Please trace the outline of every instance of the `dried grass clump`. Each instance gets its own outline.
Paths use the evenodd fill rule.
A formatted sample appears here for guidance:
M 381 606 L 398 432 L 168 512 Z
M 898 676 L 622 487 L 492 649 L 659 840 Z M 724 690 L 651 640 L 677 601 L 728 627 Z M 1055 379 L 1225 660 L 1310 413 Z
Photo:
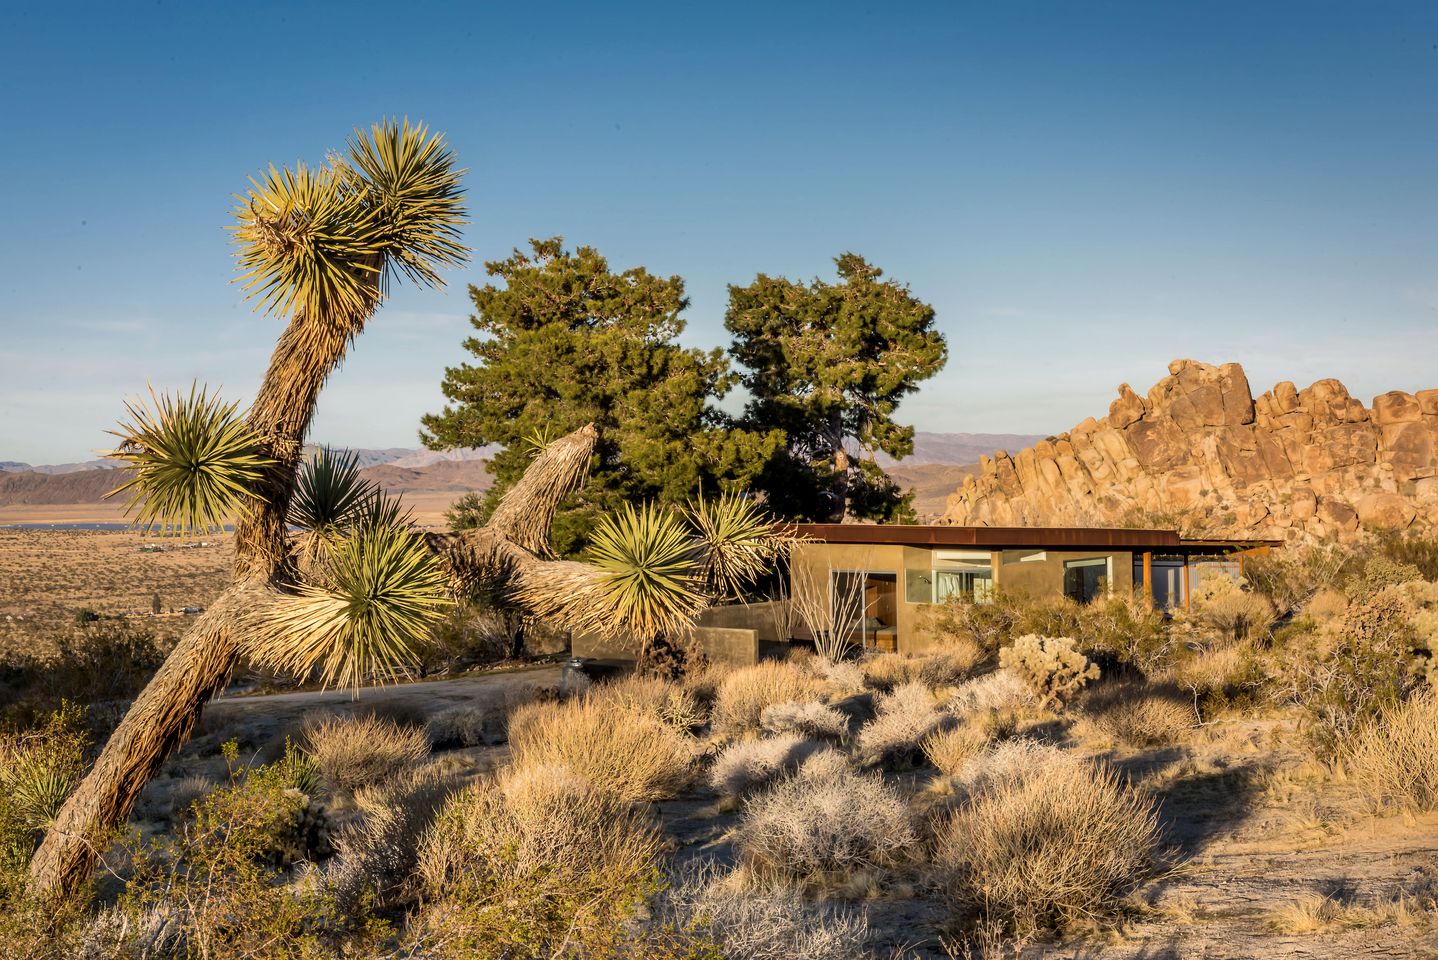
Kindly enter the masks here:
M 1084 707 L 1095 727 L 1111 737 L 1138 748 L 1168 745 L 1179 741 L 1195 726 L 1196 718 L 1192 704 L 1177 696 L 1131 684 L 1115 683 L 1098 690 L 1085 700 Z
M 734 837 L 743 863 L 759 877 L 792 880 L 818 886 L 850 884 L 855 876 L 896 863 L 916 842 L 908 808 L 898 793 L 877 774 L 859 774 L 838 752 L 823 751 L 806 760 L 794 777 L 782 781 L 749 801 Z
M 652 715 L 585 698 L 561 703 L 531 703 L 518 708 L 510 717 L 509 736 L 515 766 L 565 766 L 597 786 L 630 801 L 646 801 L 672 797 L 689 782 L 693 747 L 692 740 Z
M 922 743 L 923 752 L 928 761 L 943 774 L 950 776 L 958 774 L 966 764 L 981 753 L 989 743 L 989 736 L 986 730 L 976 725 L 960 725 L 931 734 Z
M 959 907 L 973 910 L 1022 936 L 1051 925 L 1061 925 L 1110 913 L 1154 868 L 1160 833 L 1154 803 L 1121 785 L 1115 774 L 1086 763 L 1060 762 L 1027 766 L 1021 776 L 991 778 L 983 790 L 939 828 L 935 860 L 948 876 L 950 895 Z M 1030 764 L 1041 752 L 1027 758 Z
M 1349 604 L 1348 597 L 1338 589 L 1326 588 L 1317 592 L 1303 607 L 1303 613 L 1321 622 L 1340 620 L 1347 611 Z
M 911 764 L 921 755 L 925 738 L 952 721 L 952 717 L 938 709 L 933 696 L 923 683 L 915 681 L 896 687 L 892 692 L 878 696 L 875 718 L 860 729 L 856 743 L 858 757 L 865 763 Z
M 1438 808 L 1438 695 L 1426 692 L 1385 711 L 1360 729 L 1345 752 L 1343 759 L 1345 769 L 1367 797 L 1374 810 L 1401 809 L 1420 811 Z
M 811 755 L 823 748 L 823 744 L 794 734 L 783 734 L 767 739 L 738 741 L 725 748 L 718 757 L 710 771 L 709 780 L 711 787 L 732 799 L 736 799 L 770 783 L 782 776 L 792 773 Z
M 1267 596 L 1244 588 L 1241 583 L 1217 577 L 1195 592 L 1191 602 L 1192 610 L 1191 616 L 1209 628 L 1231 638 L 1235 642 L 1251 637 L 1267 635 L 1277 618 L 1277 609 Z
M 866 960 L 872 955 L 867 948 L 870 935 L 867 913 L 861 909 L 816 903 L 792 888 L 780 885 L 748 890 L 733 882 L 734 875 L 719 875 L 711 864 L 688 870 L 675 879 L 660 901 L 654 921 L 678 929 L 698 927 L 708 932 L 718 943 L 722 957 L 746 960 Z
M 995 711 L 1020 710 L 1038 705 L 1038 699 L 1020 677 L 1012 670 L 1000 669 L 985 675 L 969 680 L 960 685 L 947 701 L 946 708 L 957 716 L 963 717 L 979 715 Z
M 535 957 L 556 955 L 605 956 L 623 939 L 625 926 L 656 889 L 662 841 L 657 831 L 630 803 L 562 766 L 527 766 L 462 792 L 447 803 L 420 845 L 417 870 L 429 901 L 415 922 L 412 938 L 423 955 L 459 958 Z
M 915 677 L 918 667 L 911 656 L 893 653 L 877 653 L 863 659 L 859 664 L 866 686 L 881 691 L 888 691 L 898 686 L 909 682 Z
M 430 752 L 429 740 L 424 731 L 375 716 L 329 716 L 306 723 L 303 734 L 304 748 L 324 781 L 334 791 L 351 792 L 393 777 L 425 758 Z
M 595 702 L 650 715 L 678 730 L 687 733 L 707 721 L 707 714 L 689 692 L 673 681 L 654 676 L 632 675 L 619 681 L 601 684 L 591 689 L 588 695 Z
M 802 704 L 794 703 L 777 704 L 766 707 L 761 714 L 760 726 L 769 735 L 794 734 L 806 737 L 839 740 L 846 739 L 849 733 L 850 719 L 844 713 L 826 704 L 811 702 Z
M 1013 644 L 1000 650 L 1000 662 L 1003 667 L 1014 672 L 1045 705 L 1061 704 L 1078 692 L 1088 681 L 1099 678 L 1099 667 L 1088 660 L 1078 648 L 1074 639 L 1067 637 L 1044 637 L 1033 634 L 1027 634 L 1016 639 Z
M 774 704 L 816 702 L 822 700 L 827 690 L 824 683 L 795 664 L 779 661 L 768 661 L 737 669 L 722 680 L 717 690 L 713 713 L 714 725 L 719 730 L 730 733 L 756 731 L 760 728 L 763 709 Z

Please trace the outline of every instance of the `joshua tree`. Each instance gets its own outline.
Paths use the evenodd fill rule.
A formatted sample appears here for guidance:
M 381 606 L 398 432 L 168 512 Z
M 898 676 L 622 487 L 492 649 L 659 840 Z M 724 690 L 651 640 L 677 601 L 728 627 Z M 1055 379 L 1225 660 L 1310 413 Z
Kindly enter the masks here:
M 483 527 L 448 535 L 420 535 L 397 509 L 359 481 L 353 460 L 325 454 L 301 466 L 301 450 L 321 387 L 399 276 L 438 286 L 438 269 L 463 263 L 460 173 L 442 138 L 407 122 L 380 124 L 357 136 L 321 168 L 269 169 L 234 210 L 242 279 L 263 308 L 288 318 L 254 403 L 245 414 L 198 389 L 131 405 L 114 455 L 126 463 L 131 508 L 139 526 L 173 532 L 207 531 L 234 519 L 236 552 L 233 582 L 188 630 L 115 730 L 89 773 L 61 808 L 31 862 L 31 891 L 46 896 L 74 891 L 89 879 L 110 830 L 128 816 L 143 786 L 190 733 L 204 705 L 225 684 L 242 657 L 299 672 L 319 671 L 327 682 L 354 683 L 404 666 L 452 597 L 474 588 L 573 628 L 645 637 L 684 630 L 711 596 L 730 591 L 782 547 L 783 535 L 737 498 L 691 509 L 688 523 L 648 506 L 604 525 L 607 547 L 593 564 L 553 560 L 548 535 L 558 502 L 581 484 L 598 436 L 591 425 L 544 446 Z

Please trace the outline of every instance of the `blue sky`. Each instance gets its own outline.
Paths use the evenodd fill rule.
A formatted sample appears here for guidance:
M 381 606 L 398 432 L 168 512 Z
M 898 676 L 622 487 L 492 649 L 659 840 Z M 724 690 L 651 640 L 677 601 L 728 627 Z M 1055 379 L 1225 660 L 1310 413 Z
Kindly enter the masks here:
M 402 114 L 446 131 L 468 167 L 474 265 L 451 273 L 447 291 L 398 290 L 322 397 L 315 438 L 350 446 L 415 446 L 419 414 L 438 408 L 443 367 L 463 361 L 469 283 L 526 237 L 557 234 L 601 249 L 618 268 L 638 264 L 687 279 L 689 344 L 722 345 L 725 286 L 764 272 L 805 278 L 830 273 L 834 254 L 855 249 L 935 305 L 952 352 L 948 367 L 900 410 L 923 430 L 1051 432 L 1103 412 L 1121 380 L 1144 391 L 1176 356 L 1245 363 L 1255 389 L 1336 375 L 1364 399 L 1388 389 L 1438 387 L 1438 5 L 1384 3 L 600 4 L 85 4 L 14 2 L 0 12 L 0 88 L 8 132 L 0 158 L 5 224 L 0 240 L 0 458 L 43 463 L 82 459 L 103 446 L 128 394 L 202 380 L 245 402 L 256 386 L 280 322 L 252 311 L 235 284 L 226 226 L 231 198 L 266 163 L 318 162 L 358 124 Z

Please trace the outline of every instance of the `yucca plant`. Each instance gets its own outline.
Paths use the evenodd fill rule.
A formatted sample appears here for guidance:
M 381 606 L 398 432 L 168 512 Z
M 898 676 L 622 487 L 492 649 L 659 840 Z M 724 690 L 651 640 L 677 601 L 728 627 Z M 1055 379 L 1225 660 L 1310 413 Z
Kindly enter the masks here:
M 786 530 L 770 520 L 756 501 L 735 493 L 727 493 L 717 498 L 696 500 L 689 505 L 686 514 L 699 548 L 700 564 L 699 576 L 709 594 L 716 599 L 733 599 L 773 567 L 792 539 Z
M 130 478 L 105 496 L 129 495 L 126 506 L 137 526 L 147 532 L 158 527 L 162 533 L 185 532 L 207 533 L 221 528 L 255 493 L 255 486 L 271 462 L 261 451 L 263 443 L 238 410 L 238 403 L 225 404 L 194 384 L 188 394 L 158 395 L 151 388 L 149 406 L 138 400 L 125 402 L 131 421 L 110 432 L 121 439 L 119 446 L 107 455 L 123 462 L 122 472 Z
M 637 509 L 627 505 L 618 513 L 604 517 L 592 537 L 589 557 L 602 574 L 605 591 L 617 615 L 616 620 L 622 622 L 645 638 L 687 627 L 706 601 L 699 574 L 699 552 L 681 518 L 651 503 Z
M 247 645 L 252 657 L 260 661 L 301 676 L 318 669 L 324 684 L 358 686 L 363 682 L 402 674 L 418 659 L 418 650 L 450 604 L 446 578 L 439 562 L 419 534 L 399 526 L 364 523 L 335 545 L 327 558 L 327 584 L 304 584 L 277 601 L 269 613 L 262 633 Z

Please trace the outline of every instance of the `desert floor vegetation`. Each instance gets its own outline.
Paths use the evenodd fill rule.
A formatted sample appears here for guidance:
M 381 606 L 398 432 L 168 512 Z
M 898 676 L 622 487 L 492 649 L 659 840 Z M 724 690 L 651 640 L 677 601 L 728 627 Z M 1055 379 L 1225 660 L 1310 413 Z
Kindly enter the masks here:
M 26 901 L 16 871 L 94 751 L 93 708 L 42 704 L 12 716 L 0 743 L 0 836 L 6 859 L 0 939 L 15 957 L 379 957 L 913 958 L 968 956 L 1266 956 L 1289 947 L 1323 958 L 1438 952 L 1438 750 L 1430 667 L 1434 589 L 1400 566 L 1355 564 L 1349 574 L 1271 606 L 1225 594 L 1223 611 L 1176 616 L 1129 645 L 1115 638 L 1119 614 L 997 596 L 991 609 L 950 618 L 982 630 L 983 656 L 868 654 L 834 664 L 803 656 L 741 668 L 699 664 L 678 681 L 638 675 L 598 681 L 584 693 L 561 699 L 557 666 L 374 689 L 225 697 L 209 707 L 189 743 L 163 767 L 112 844 L 88 898 L 56 910 Z M 1236 628 L 1234 609 L 1263 614 Z

